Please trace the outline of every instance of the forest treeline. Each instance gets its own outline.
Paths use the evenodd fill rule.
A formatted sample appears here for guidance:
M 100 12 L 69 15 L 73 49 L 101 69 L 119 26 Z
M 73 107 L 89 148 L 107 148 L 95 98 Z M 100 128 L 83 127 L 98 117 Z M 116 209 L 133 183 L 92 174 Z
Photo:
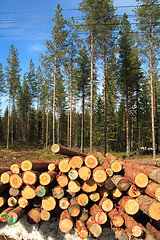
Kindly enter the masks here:
M 137 0 L 138 5 L 134 10 L 136 25 L 133 30 L 126 12 L 122 17 L 118 16 L 112 0 L 82 0 L 78 7 L 84 21 L 77 22 L 72 16 L 71 21 L 66 21 L 62 13 L 63 9 L 58 5 L 53 20 L 53 28 L 51 34 L 51 40 L 45 41 L 46 50 L 44 54 L 40 54 L 40 65 L 36 68 L 31 58 L 27 72 L 22 76 L 18 50 L 12 43 L 10 47 L 6 66 L 0 65 L 0 96 L 4 95 L 8 100 L 8 106 L 5 111 L 0 117 L 0 144 L 8 148 L 18 145 L 44 147 L 49 148 L 54 142 L 70 147 L 77 147 L 84 151 L 84 146 L 92 151 L 94 146 L 105 152 L 112 151 L 126 151 L 127 155 L 132 151 L 138 151 L 143 148 L 153 148 L 153 157 L 157 154 L 160 136 L 159 126 L 160 86 L 159 82 L 160 18 L 160 5 L 157 0 Z

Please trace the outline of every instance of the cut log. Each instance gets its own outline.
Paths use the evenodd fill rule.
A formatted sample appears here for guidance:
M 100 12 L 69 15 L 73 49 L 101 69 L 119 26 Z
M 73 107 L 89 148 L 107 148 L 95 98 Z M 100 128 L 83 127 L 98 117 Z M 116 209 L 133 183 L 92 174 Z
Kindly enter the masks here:
M 84 208 L 83 208 L 79 216 L 78 215 L 78 220 L 85 222 L 88 220 L 89 216 L 88 210 Z
M 27 221 L 31 224 L 39 223 L 41 220 L 41 210 L 38 208 L 33 208 L 28 212 L 27 217 Z
M 20 207 L 20 206 L 17 207 L 7 213 L 6 222 L 7 220 L 8 225 L 13 225 L 21 218 L 25 215 L 26 211 L 25 209 Z
M 35 171 L 46 171 L 48 170 L 48 166 L 51 162 L 52 164 L 52 161 L 33 161 L 25 160 L 21 163 L 21 167 L 22 171 L 32 170 Z
M 88 195 L 84 193 L 82 193 L 78 195 L 76 199 L 79 205 L 82 206 L 86 206 L 88 204 L 89 200 Z
M 62 174 L 58 176 L 57 179 L 58 184 L 62 187 L 62 188 L 67 186 L 69 181 L 68 177 L 64 174 Z
M 87 220 L 86 225 L 88 229 L 94 237 L 98 238 L 101 234 L 102 233 L 102 229 L 101 225 L 98 224 L 95 220 L 93 216 L 92 216 Z
M 70 201 L 70 205 L 68 209 L 68 211 L 71 217 L 77 217 L 80 213 L 80 206 L 77 202 L 75 198 L 72 198 Z
M 58 173 L 54 171 L 47 171 L 49 172 L 45 172 L 41 174 L 40 173 L 39 180 L 39 181 L 41 185 L 45 185 L 45 186 L 50 184 L 55 180 Z
M 68 198 L 61 198 L 59 201 L 59 207 L 64 210 L 68 208 L 70 206 L 70 202 L 69 202 Z
M 89 179 L 90 179 L 91 175 L 91 169 L 86 166 L 81 166 L 83 167 L 79 168 L 78 173 L 80 178 L 85 181 Z
M 42 197 L 46 195 L 49 189 L 48 186 L 39 185 L 38 187 L 37 185 L 35 192 L 38 197 Z
M 26 199 L 31 199 L 35 198 L 36 194 L 35 192 L 36 188 L 33 186 L 26 185 L 21 192 L 23 198 L 24 197 Z
M 88 236 L 88 231 L 83 221 L 77 220 L 76 221 L 77 235 L 82 239 L 86 239 Z
M 133 198 L 136 198 L 141 195 L 141 193 L 138 187 L 134 185 L 131 185 L 128 191 L 127 192 L 128 195 Z
M 123 217 L 125 221 L 125 225 L 128 230 L 132 236 L 136 237 L 140 237 L 143 233 L 143 231 L 141 225 L 136 222 L 133 218 L 133 217 L 130 216 L 124 212 L 122 211 L 124 210 L 120 211 L 120 212 Z
M 15 197 L 19 195 L 20 191 L 21 190 L 17 189 L 11 187 L 9 190 L 9 192 L 10 196 L 11 196 Z
M 18 204 L 21 208 L 25 208 L 29 205 L 29 201 L 23 197 L 20 197 L 18 200 Z
M 113 201 L 112 200 L 105 197 L 104 197 L 100 200 L 99 205 L 101 209 L 102 207 L 102 211 L 103 210 L 106 212 L 108 212 L 112 210 L 113 208 Z
M 146 174 L 142 173 L 137 170 L 133 169 L 127 169 L 126 167 L 125 171 L 125 175 L 124 175 L 126 179 L 130 181 L 132 183 L 141 188 L 143 188 L 147 186 L 148 182 L 148 178 Z
M 102 187 L 98 189 L 98 193 L 99 192 L 101 197 L 108 197 L 109 193 L 109 190 L 107 188 L 103 187 Z
M 42 208 L 40 215 L 41 219 L 44 221 L 48 221 L 49 220 L 51 216 L 50 212 L 43 209 Z
M 11 171 L 7 171 L 1 174 L 1 181 L 4 185 L 5 184 L 9 183 L 10 178 L 13 173 Z
M 7 201 L 9 207 L 15 207 L 17 204 L 17 198 L 15 197 L 9 197 Z
M 122 164 L 118 161 L 116 157 L 111 154 L 107 153 L 106 156 L 106 160 L 107 160 L 109 164 L 111 169 L 112 169 L 113 172 L 117 173 L 121 172 L 122 168 Z
M 64 191 L 62 187 L 58 185 L 59 186 L 55 186 L 52 190 L 52 193 L 53 197 L 57 199 L 61 199 L 64 195 Z
M 86 156 L 84 162 L 85 160 L 85 164 L 88 168 L 95 169 L 93 168 L 97 167 L 98 163 L 98 161 L 96 157 L 94 155 L 90 154 Z
M 0 167 L 0 175 L 5 172 L 10 171 L 10 168 L 8 167 Z
M 156 240 L 160 240 L 160 231 L 159 231 L 153 226 L 148 222 L 147 221 L 146 228 L 153 236 Z
M 75 197 L 76 193 L 71 191 L 68 189 L 67 189 L 65 193 L 65 194 L 67 198 L 71 198 Z
M 82 186 L 82 190 L 87 193 L 95 192 L 97 189 L 97 183 L 93 180 L 90 179 L 86 181 L 85 180 Z
M 6 218 L 7 218 L 9 212 L 13 210 L 13 208 L 9 207 L 7 208 L 3 211 L 1 212 L 0 217 L 0 221 L 2 222 L 6 222 Z
M 77 169 L 78 167 L 78 169 L 82 166 L 83 162 L 83 158 L 80 156 L 74 156 L 74 158 L 73 156 L 69 162 L 69 164 L 70 168 L 75 169 Z
M 113 199 L 117 199 L 121 197 L 122 196 L 122 192 L 117 188 L 116 188 L 112 190 L 111 193 L 113 197 Z
M 38 173 L 40 172 L 31 171 L 28 170 L 24 172 L 22 177 L 23 181 L 26 185 L 35 185 L 37 181 L 40 174 Z
M 48 164 L 48 171 L 56 171 L 58 169 L 59 161 L 55 161 Z
M 132 215 L 136 215 L 134 214 L 138 213 L 139 209 L 139 204 L 137 200 L 136 199 L 132 199 L 132 198 L 128 196 L 124 196 L 118 203 L 118 205 L 122 207 L 122 208 L 127 214 Z
M 112 177 L 111 178 L 112 181 L 120 191 L 127 191 L 129 189 L 130 185 L 129 181 L 127 179 L 120 175 L 115 175 Z
M 68 185 L 68 189 L 72 192 L 76 193 L 80 191 L 81 187 L 81 185 L 78 181 L 74 180 L 76 181 L 69 181 Z
M 9 180 L 10 186 L 13 188 L 18 189 L 22 186 L 23 182 L 22 179 L 21 174 L 12 174 Z
M 90 212 L 92 216 L 93 216 L 95 220 L 98 224 L 103 225 L 105 222 L 106 224 L 107 219 L 107 215 L 106 214 L 101 208 L 101 207 L 96 204 L 95 204 L 90 208 Z
M 8 190 L 9 189 L 9 185 L 7 184 L 3 184 L 0 180 L 0 194 Z
M 42 201 L 42 208 L 47 211 L 49 211 L 53 210 L 56 206 L 56 201 L 54 197 L 52 196 L 47 196 L 43 198 Z
M 69 213 L 67 209 L 63 211 L 60 216 L 59 227 L 60 231 L 64 233 L 66 233 L 70 231 L 73 227 L 73 222 L 72 218 Z
M 150 181 L 148 185 L 147 186 L 144 191 L 145 193 L 146 194 L 155 199 L 159 201 L 160 201 L 160 185 L 154 182 Z
M 158 222 L 160 219 L 160 202 L 159 202 L 152 198 L 146 195 L 141 195 L 136 199 L 139 204 L 141 211 L 143 212 L 147 215 L 153 219 L 157 220 Z
M 16 173 L 16 174 L 20 173 L 20 164 L 12 164 L 10 168 L 10 170 L 13 172 L 11 173 Z
M 100 167 L 96 167 L 93 171 L 93 177 L 94 181 L 98 183 L 102 183 L 106 181 L 107 177 L 107 173 L 106 172 L 103 168 L 102 166 L 98 166 Z
M 8 198 L 8 196 L 9 198 L 8 193 L 4 193 L 6 194 L 3 194 L 3 196 L 0 196 L 0 208 L 7 203 Z
M 112 209 L 109 213 L 108 211 L 108 217 L 109 217 L 111 221 L 111 225 L 112 225 L 118 228 L 123 226 L 124 222 L 124 218 L 123 217 L 119 212 L 117 209 L 118 208 L 116 208 Z
M 76 169 L 72 169 L 68 172 L 68 176 L 70 180 L 76 180 L 78 177 L 78 171 Z
M 70 168 L 69 163 L 69 159 L 64 159 L 60 161 L 59 166 L 59 170 L 64 173 L 65 173 L 69 172 Z
M 80 156 L 85 157 L 86 155 L 87 154 L 76 151 L 73 150 L 62 146 L 63 145 L 57 144 L 53 144 L 51 147 L 51 149 L 54 154 L 58 154 L 72 156 Z
M 94 192 L 90 194 L 89 197 L 91 201 L 96 202 L 100 200 L 100 194 L 98 192 Z
M 116 186 L 115 185 L 111 179 L 112 178 L 107 178 L 107 180 L 105 182 L 105 188 L 109 190 L 113 190 Z

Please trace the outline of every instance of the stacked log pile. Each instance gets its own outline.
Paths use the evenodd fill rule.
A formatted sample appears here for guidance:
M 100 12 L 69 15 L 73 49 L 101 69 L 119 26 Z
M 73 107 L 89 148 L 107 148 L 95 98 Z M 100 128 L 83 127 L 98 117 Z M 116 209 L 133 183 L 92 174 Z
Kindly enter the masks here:
M 26 215 L 29 223 L 38 223 L 42 221 L 48 221 L 52 216 L 59 217 L 59 228 L 61 232 L 67 233 L 75 226 L 79 237 L 84 240 L 90 234 L 97 238 L 101 235 L 103 228 L 109 223 L 111 228 L 116 232 L 119 232 L 126 239 L 160 239 L 160 232 L 158 229 L 160 225 L 160 174 L 159 161 L 150 160 L 152 161 L 143 160 L 139 162 L 135 160 L 126 160 L 120 161 L 110 154 L 106 154 L 105 158 L 100 152 L 86 154 L 71 150 L 55 143 L 51 148 L 54 154 L 66 155 L 59 161 L 32 161 L 26 160 L 19 164 L 14 164 L 9 168 L 0 168 L 0 221 L 6 222 L 10 225 L 14 225 L 19 219 Z

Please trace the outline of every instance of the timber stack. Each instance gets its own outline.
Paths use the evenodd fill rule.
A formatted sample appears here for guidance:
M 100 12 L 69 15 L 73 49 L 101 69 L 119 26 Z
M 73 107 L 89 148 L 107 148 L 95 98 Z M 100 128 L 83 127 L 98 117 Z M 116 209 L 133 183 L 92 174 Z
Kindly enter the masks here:
M 0 221 L 13 225 L 26 214 L 29 224 L 38 223 L 42 221 L 47 221 L 52 217 L 60 216 L 59 221 L 59 228 L 61 232 L 67 233 L 75 226 L 78 236 L 82 239 L 87 238 L 90 234 L 97 238 L 101 235 L 104 227 L 109 225 L 115 233 L 121 235 L 121 239 L 145 239 L 147 240 L 160 239 L 160 231 L 158 230 L 160 226 L 160 160 L 119 160 L 111 154 L 106 154 L 105 157 L 99 152 L 85 154 L 69 149 L 58 144 L 54 144 L 51 148 L 53 153 L 62 155 L 61 161 L 35 161 L 25 160 L 20 164 L 13 164 L 10 168 L 0 167 Z

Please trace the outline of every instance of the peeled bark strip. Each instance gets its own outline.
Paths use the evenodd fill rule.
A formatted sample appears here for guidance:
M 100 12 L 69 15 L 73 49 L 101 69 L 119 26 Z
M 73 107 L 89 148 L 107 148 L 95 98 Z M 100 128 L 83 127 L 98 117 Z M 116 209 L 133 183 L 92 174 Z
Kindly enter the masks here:
M 150 217 L 155 220 L 159 221 L 160 219 L 160 202 L 159 202 L 152 198 L 146 195 L 140 195 L 136 200 L 138 201 L 140 208 L 142 211 L 143 212 Z
M 96 238 L 100 236 L 102 232 L 102 228 L 101 227 L 95 220 L 93 216 L 92 216 L 87 220 L 86 225 L 88 229 L 95 238 L 96 236 Z
M 56 205 L 56 201 L 54 197 L 52 196 L 47 196 L 43 198 L 42 201 L 42 208 L 47 211 L 51 211 L 51 210 L 55 209 Z
M 126 167 L 125 172 L 125 178 L 137 186 L 141 188 L 143 188 L 147 186 L 148 182 L 148 178 L 146 174 L 142 173 L 137 170 L 133 169 L 127 169 Z
M 83 158 L 80 156 L 74 156 L 74 158 L 73 156 L 69 162 L 69 164 L 70 168 L 75 169 L 77 169 L 78 167 L 78 169 L 82 166 L 83 162 Z
M 160 185 L 154 182 L 150 181 L 148 185 L 147 186 L 144 191 L 145 193 L 146 194 L 155 199 L 159 201 L 160 201 Z
M 17 189 L 11 187 L 9 190 L 9 192 L 10 196 L 11 196 L 15 197 L 19 195 L 20 191 L 21 190 Z
M 98 224 L 103 225 L 105 222 L 106 224 L 107 219 L 107 215 L 101 208 L 101 207 L 96 204 L 95 204 L 90 208 L 90 212 L 92 216 L 93 216 L 95 220 Z
M 68 188 L 71 192 L 75 192 L 75 193 L 79 192 L 81 188 L 81 184 L 77 181 L 76 180 L 74 181 L 70 181 L 68 184 Z
M 23 181 L 26 185 L 33 185 L 37 182 L 39 175 L 39 173 L 37 172 L 26 170 L 28 171 L 25 171 L 22 177 Z
M 127 191 L 129 189 L 130 185 L 129 181 L 122 176 L 120 175 L 114 175 L 111 179 L 116 186 L 120 191 Z
M 68 198 L 61 198 L 59 201 L 59 207 L 64 210 L 68 208 L 70 206 L 70 202 L 69 202 Z
M 111 222 L 112 225 L 119 228 L 120 227 L 124 224 L 124 219 L 122 215 L 121 215 L 117 209 L 118 208 L 116 208 L 112 209 L 109 213 L 108 211 L 108 217 L 110 218 Z
M 84 193 L 82 193 L 78 195 L 76 201 L 77 199 L 78 204 L 81 206 L 86 206 L 88 204 L 89 200 L 88 195 Z
M 146 225 L 146 229 L 151 233 L 156 240 L 160 240 L 160 231 L 159 231 L 153 226 L 148 222 Z
M 18 220 L 24 216 L 26 212 L 24 208 L 22 208 L 19 206 L 14 209 L 8 212 L 6 219 L 6 220 L 9 226 L 10 225 L 14 225 Z
M 9 197 L 7 202 L 9 207 L 13 207 L 17 205 L 17 198 L 15 197 Z
M 45 185 L 45 186 L 50 184 L 51 183 L 55 180 L 58 173 L 54 171 L 47 171 L 49 172 L 45 172 L 41 174 L 40 173 L 39 180 L 39 181 L 41 185 Z
M 141 195 L 141 193 L 138 188 L 137 186 L 133 185 L 131 185 L 127 193 L 130 197 L 135 198 L 136 198 Z
M 106 212 L 108 212 L 112 210 L 113 208 L 113 201 L 105 197 L 104 197 L 100 200 L 99 204 L 100 208 L 101 208 Z
M 72 169 L 68 172 L 68 176 L 70 180 L 76 180 L 78 177 L 78 171 L 74 169 Z
M 90 179 L 86 181 L 85 180 L 82 186 L 82 190 L 87 193 L 89 193 L 93 192 L 97 190 L 97 184 L 94 180 L 90 180 Z
M 65 173 L 69 172 L 70 168 L 69 163 L 69 159 L 64 159 L 60 161 L 59 166 L 59 170 L 64 173 Z
M 81 166 L 83 167 L 79 168 L 78 173 L 80 178 L 85 181 L 89 179 L 90 179 L 91 175 L 91 169 L 86 166 Z
M 118 203 L 118 205 L 122 207 L 123 211 L 124 209 L 126 213 L 130 215 L 135 215 L 139 210 L 139 206 L 140 208 L 138 201 L 134 199 L 132 199 L 132 198 L 128 196 L 124 196 Z
M 86 239 L 88 236 L 88 231 L 84 223 L 85 222 L 83 222 L 79 220 L 76 221 L 77 235 L 82 239 Z
M 41 220 L 41 212 L 39 208 L 33 208 L 28 212 L 27 217 L 27 221 L 31 224 L 39 223 Z
M 102 183 L 106 181 L 107 177 L 107 173 L 106 172 L 103 168 L 104 167 L 98 166 L 100 167 L 96 167 L 93 171 L 93 177 L 94 181 L 98 183 Z
M 63 211 L 60 216 L 59 224 L 59 228 L 61 232 L 66 233 L 70 231 L 73 227 L 73 222 L 72 218 L 69 213 L 67 209 Z
M 31 199 L 35 198 L 36 194 L 35 192 L 36 188 L 33 186 L 26 185 L 21 192 L 23 198 L 24 197 L 26 199 Z
M 44 221 L 48 221 L 49 220 L 51 215 L 50 212 L 43 209 L 42 208 L 40 215 L 41 219 Z
M 55 199 L 60 199 L 64 196 L 64 192 L 63 188 L 59 186 L 55 186 L 52 190 L 52 193 L 53 197 L 57 198 Z
M 93 169 L 93 168 L 97 167 L 98 163 L 98 161 L 96 157 L 94 155 L 90 154 L 86 156 L 84 162 L 85 160 L 85 165 L 89 168 Z
M 77 202 L 75 198 L 72 198 L 70 201 L 70 205 L 68 209 L 68 211 L 71 217 L 77 217 L 80 213 L 80 206 Z
M 1 212 L 0 217 L 0 221 L 2 222 L 6 222 L 6 218 L 7 218 L 9 212 L 13 210 L 13 208 L 9 207 L 7 208 L 3 211 Z
M 88 210 L 84 208 L 83 208 L 79 216 L 78 215 L 78 220 L 85 222 L 88 220 L 89 216 Z
M 57 181 L 58 183 L 62 188 L 67 186 L 69 181 L 68 177 L 64 174 L 61 174 L 61 175 L 57 177 Z
M 25 160 L 21 163 L 21 167 L 22 171 L 26 171 L 30 170 L 37 171 L 46 171 L 48 170 L 48 166 L 51 162 L 52 164 L 52 161 L 35 161 Z
M 89 197 L 91 201 L 96 202 L 100 200 L 100 194 L 98 192 L 94 192 L 90 194 Z
M 21 174 L 12 174 L 9 180 L 10 186 L 13 188 L 19 189 L 22 185 L 23 183 L 22 179 Z
M 1 174 L 1 181 L 4 185 L 5 184 L 9 183 L 10 178 L 13 173 L 11 171 L 7 171 Z
M 16 174 L 20 173 L 20 164 L 12 164 L 10 168 L 10 169 L 12 172 L 13 173 L 18 173 Z
M 66 155 L 71 156 L 80 156 L 84 157 L 87 155 L 84 153 L 80 153 L 82 152 L 75 151 L 71 149 L 64 147 L 59 144 L 53 144 L 51 147 L 52 152 L 56 154 Z
M 38 197 L 42 197 L 45 196 L 48 191 L 48 186 L 39 185 L 39 187 L 38 185 L 35 191 L 35 192 Z
M 20 197 L 18 200 L 18 204 L 21 208 L 25 208 L 29 205 L 29 201 L 23 197 Z

